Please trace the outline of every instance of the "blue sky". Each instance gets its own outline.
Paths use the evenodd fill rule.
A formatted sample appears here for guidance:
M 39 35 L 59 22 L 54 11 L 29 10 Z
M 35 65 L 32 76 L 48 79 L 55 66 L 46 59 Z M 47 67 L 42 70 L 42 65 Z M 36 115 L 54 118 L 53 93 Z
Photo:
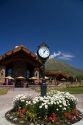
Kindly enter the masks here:
M 47 43 L 50 48 L 51 52 L 51 58 L 55 57 L 55 58 L 63 60 L 75 66 L 76 67 L 81 68 L 83 69 L 83 20 L 83 0 L 0 0 L 0 55 L 15 47 L 16 45 L 23 44 L 28 48 L 34 52 L 36 52 L 38 46 L 43 40 Z

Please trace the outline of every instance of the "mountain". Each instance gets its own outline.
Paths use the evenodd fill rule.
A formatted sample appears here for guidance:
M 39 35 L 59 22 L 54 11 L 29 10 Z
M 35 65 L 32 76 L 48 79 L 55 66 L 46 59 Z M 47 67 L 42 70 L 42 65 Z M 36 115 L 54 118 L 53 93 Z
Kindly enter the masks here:
M 54 58 L 50 59 L 49 58 L 45 64 L 45 67 L 46 71 L 50 71 L 61 72 L 65 74 L 68 74 L 74 76 L 82 77 L 83 79 L 83 70 L 76 68 L 73 66 L 69 64 L 67 64 L 63 61 L 57 60 Z

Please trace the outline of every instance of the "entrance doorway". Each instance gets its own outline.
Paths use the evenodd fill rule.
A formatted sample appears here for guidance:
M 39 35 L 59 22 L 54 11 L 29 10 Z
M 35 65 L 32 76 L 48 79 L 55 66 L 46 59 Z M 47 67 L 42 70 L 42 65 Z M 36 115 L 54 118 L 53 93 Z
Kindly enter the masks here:
M 15 87 L 19 88 L 24 86 L 24 84 L 22 80 L 17 79 L 15 83 Z

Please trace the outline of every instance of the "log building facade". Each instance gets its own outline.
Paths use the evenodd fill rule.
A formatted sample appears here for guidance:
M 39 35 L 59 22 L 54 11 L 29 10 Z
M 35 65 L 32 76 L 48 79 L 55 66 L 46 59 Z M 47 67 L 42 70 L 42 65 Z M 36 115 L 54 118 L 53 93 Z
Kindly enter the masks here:
M 15 48 L 0 56 L 0 83 L 4 83 L 5 82 L 5 78 L 8 76 L 10 76 L 14 78 L 15 79 L 20 76 L 22 76 L 26 78 L 27 80 L 28 78 L 34 76 L 37 72 L 38 78 L 39 76 L 39 69 L 41 65 L 41 63 L 37 56 L 24 46 L 22 45 L 18 46 L 15 47 Z

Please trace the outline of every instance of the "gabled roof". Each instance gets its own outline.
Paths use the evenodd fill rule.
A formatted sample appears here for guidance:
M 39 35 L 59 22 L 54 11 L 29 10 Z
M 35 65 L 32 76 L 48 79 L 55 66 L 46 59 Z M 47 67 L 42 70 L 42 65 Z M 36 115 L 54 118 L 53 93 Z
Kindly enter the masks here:
M 4 54 L 0 56 L 0 62 L 5 59 L 11 56 L 12 55 L 13 55 L 21 51 L 22 51 L 28 55 L 30 55 L 28 56 L 34 59 L 32 60 L 35 60 L 40 63 L 41 63 L 36 54 L 33 53 L 23 45 L 18 45 L 20 46 L 17 46 L 13 49 Z

